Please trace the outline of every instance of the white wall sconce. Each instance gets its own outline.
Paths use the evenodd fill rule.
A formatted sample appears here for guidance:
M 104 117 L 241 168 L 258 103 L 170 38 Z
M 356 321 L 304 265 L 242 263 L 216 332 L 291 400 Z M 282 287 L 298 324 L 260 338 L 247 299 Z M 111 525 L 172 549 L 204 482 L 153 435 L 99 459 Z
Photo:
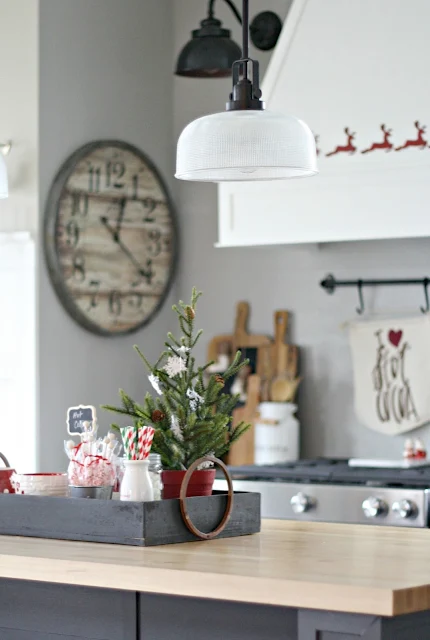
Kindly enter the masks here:
M 0 199 L 8 198 L 8 184 L 7 169 L 4 157 L 9 154 L 12 146 L 12 141 L 8 141 L 0 144 Z

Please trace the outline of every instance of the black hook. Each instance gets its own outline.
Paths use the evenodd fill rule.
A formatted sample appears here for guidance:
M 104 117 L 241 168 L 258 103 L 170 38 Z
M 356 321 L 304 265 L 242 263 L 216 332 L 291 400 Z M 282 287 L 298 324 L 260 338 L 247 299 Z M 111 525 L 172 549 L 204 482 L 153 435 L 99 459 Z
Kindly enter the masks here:
M 426 306 L 424 307 L 420 307 L 421 312 L 424 313 L 428 313 L 430 310 L 429 297 L 428 290 L 428 286 L 430 282 L 429 278 L 424 278 L 423 281 L 424 290 Z
M 363 282 L 360 278 L 357 282 L 357 284 L 359 299 L 360 307 L 356 307 L 356 311 L 359 315 L 363 314 L 365 308 L 364 305 L 363 293 L 362 292 Z

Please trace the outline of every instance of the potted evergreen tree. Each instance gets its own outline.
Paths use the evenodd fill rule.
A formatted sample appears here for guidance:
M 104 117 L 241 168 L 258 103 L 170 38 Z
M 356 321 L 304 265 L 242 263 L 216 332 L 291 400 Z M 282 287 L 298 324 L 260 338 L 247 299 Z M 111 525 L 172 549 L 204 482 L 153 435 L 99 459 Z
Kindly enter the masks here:
M 172 307 L 177 315 L 182 336 L 178 339 L 169 331 L 164 350 L 153 366 L 136 345 L 135 349 L 148 369 L 148 378 L 155 392 L 155 398 L 147 392 L 142 405 L 135 401 L 124 391 L 120 389 L 121 407 L 105 405 L 105 409 L 129 416 L 136 427 L 151 424 L 155 429 L 152 451 L 161 455 L 163 469 L 164 498 L 179 498 L 180 487 L 187 468 L 195 461 L 209 454 L 219 458 L 227 453 L 234 442 L 251 426 L 243 422 L 232 428 L 232 412 L 238 401 L 238 396 L 228 394 L 223 391 L 225 381 L 238 373 L 249 361 L 241 361 L 241 352 L 237 352 L 231 364 L 222 376 L 204 374 L 212 362 L 197 367 L 193 351 L 203 331 L 194 331 L 197 301 L 202 293 L 193 288 L 190 305 L 181 301 Z M 189 484 L 188 495 L 211 495 L 215 474 L 215 468 L 204 468 L 196 471 L 192 476 Z M 111 425 L 115 429 L 119 429 L 118 425 Z

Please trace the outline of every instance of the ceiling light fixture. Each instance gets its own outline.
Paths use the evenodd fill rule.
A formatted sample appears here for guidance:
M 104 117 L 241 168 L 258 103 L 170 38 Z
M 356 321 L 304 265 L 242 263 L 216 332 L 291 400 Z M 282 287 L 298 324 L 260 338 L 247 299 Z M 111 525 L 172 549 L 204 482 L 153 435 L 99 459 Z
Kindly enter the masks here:
M 182 180 L 211 182 L 282 179 L 311 176 L 317 173 L 315 140 L 311 131 L 305 123 L 293 116 L 264 110 L 265 105 L 261 98 L 258 61 L 249 58 L 249 0 L 243 0 L 242 30 L 243 44 L 242 57 L 233 63 L 232 69 L 233 89 L 224 112 L 203 117 L 193 121 L 185 127 L 178 140 L 176 172 L 175 177 Z
M 0 143 L 0 199 L 8 198 L 8 184 L 7 169 L 5 161 L 4 156 L 8 155 L 11 149 L 12 145 L 11 141 L 4 143 Z
M 222 27 L 221 21 L 215 18 L 214 11 L 215 0 L 209 0 L 207 18 L 201 21 L 200 28 L 192 31 L 192 38 L 183 48 L 177 60 L 176 75 L 188 77 L 211 78 L 230 77 L 233 63 L 241 57 L 241 50 L 238 44 L 231 39 L 231 31 Z M 275 46 L 282 28 L 281 19 L 273 11 L 264 11 L 256 16 L 250 26 L 251 39 L 255 47 L 261 50 L 271 50 Z M 242 19 L 232 0 L 224 0 L 240 24 Z

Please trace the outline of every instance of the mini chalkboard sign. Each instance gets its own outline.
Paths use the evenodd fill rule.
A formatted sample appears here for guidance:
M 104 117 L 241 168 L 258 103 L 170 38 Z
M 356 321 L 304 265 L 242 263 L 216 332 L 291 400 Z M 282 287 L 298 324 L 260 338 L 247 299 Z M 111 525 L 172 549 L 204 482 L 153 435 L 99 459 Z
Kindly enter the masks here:
M 70 435 L 81 435 L 85 433 L 89 433 L 93 431 L 96 424 L 96 410 L 94 406 L 89 406 L 79 405 L 79 406 L 67 408 L 67 430 Z

